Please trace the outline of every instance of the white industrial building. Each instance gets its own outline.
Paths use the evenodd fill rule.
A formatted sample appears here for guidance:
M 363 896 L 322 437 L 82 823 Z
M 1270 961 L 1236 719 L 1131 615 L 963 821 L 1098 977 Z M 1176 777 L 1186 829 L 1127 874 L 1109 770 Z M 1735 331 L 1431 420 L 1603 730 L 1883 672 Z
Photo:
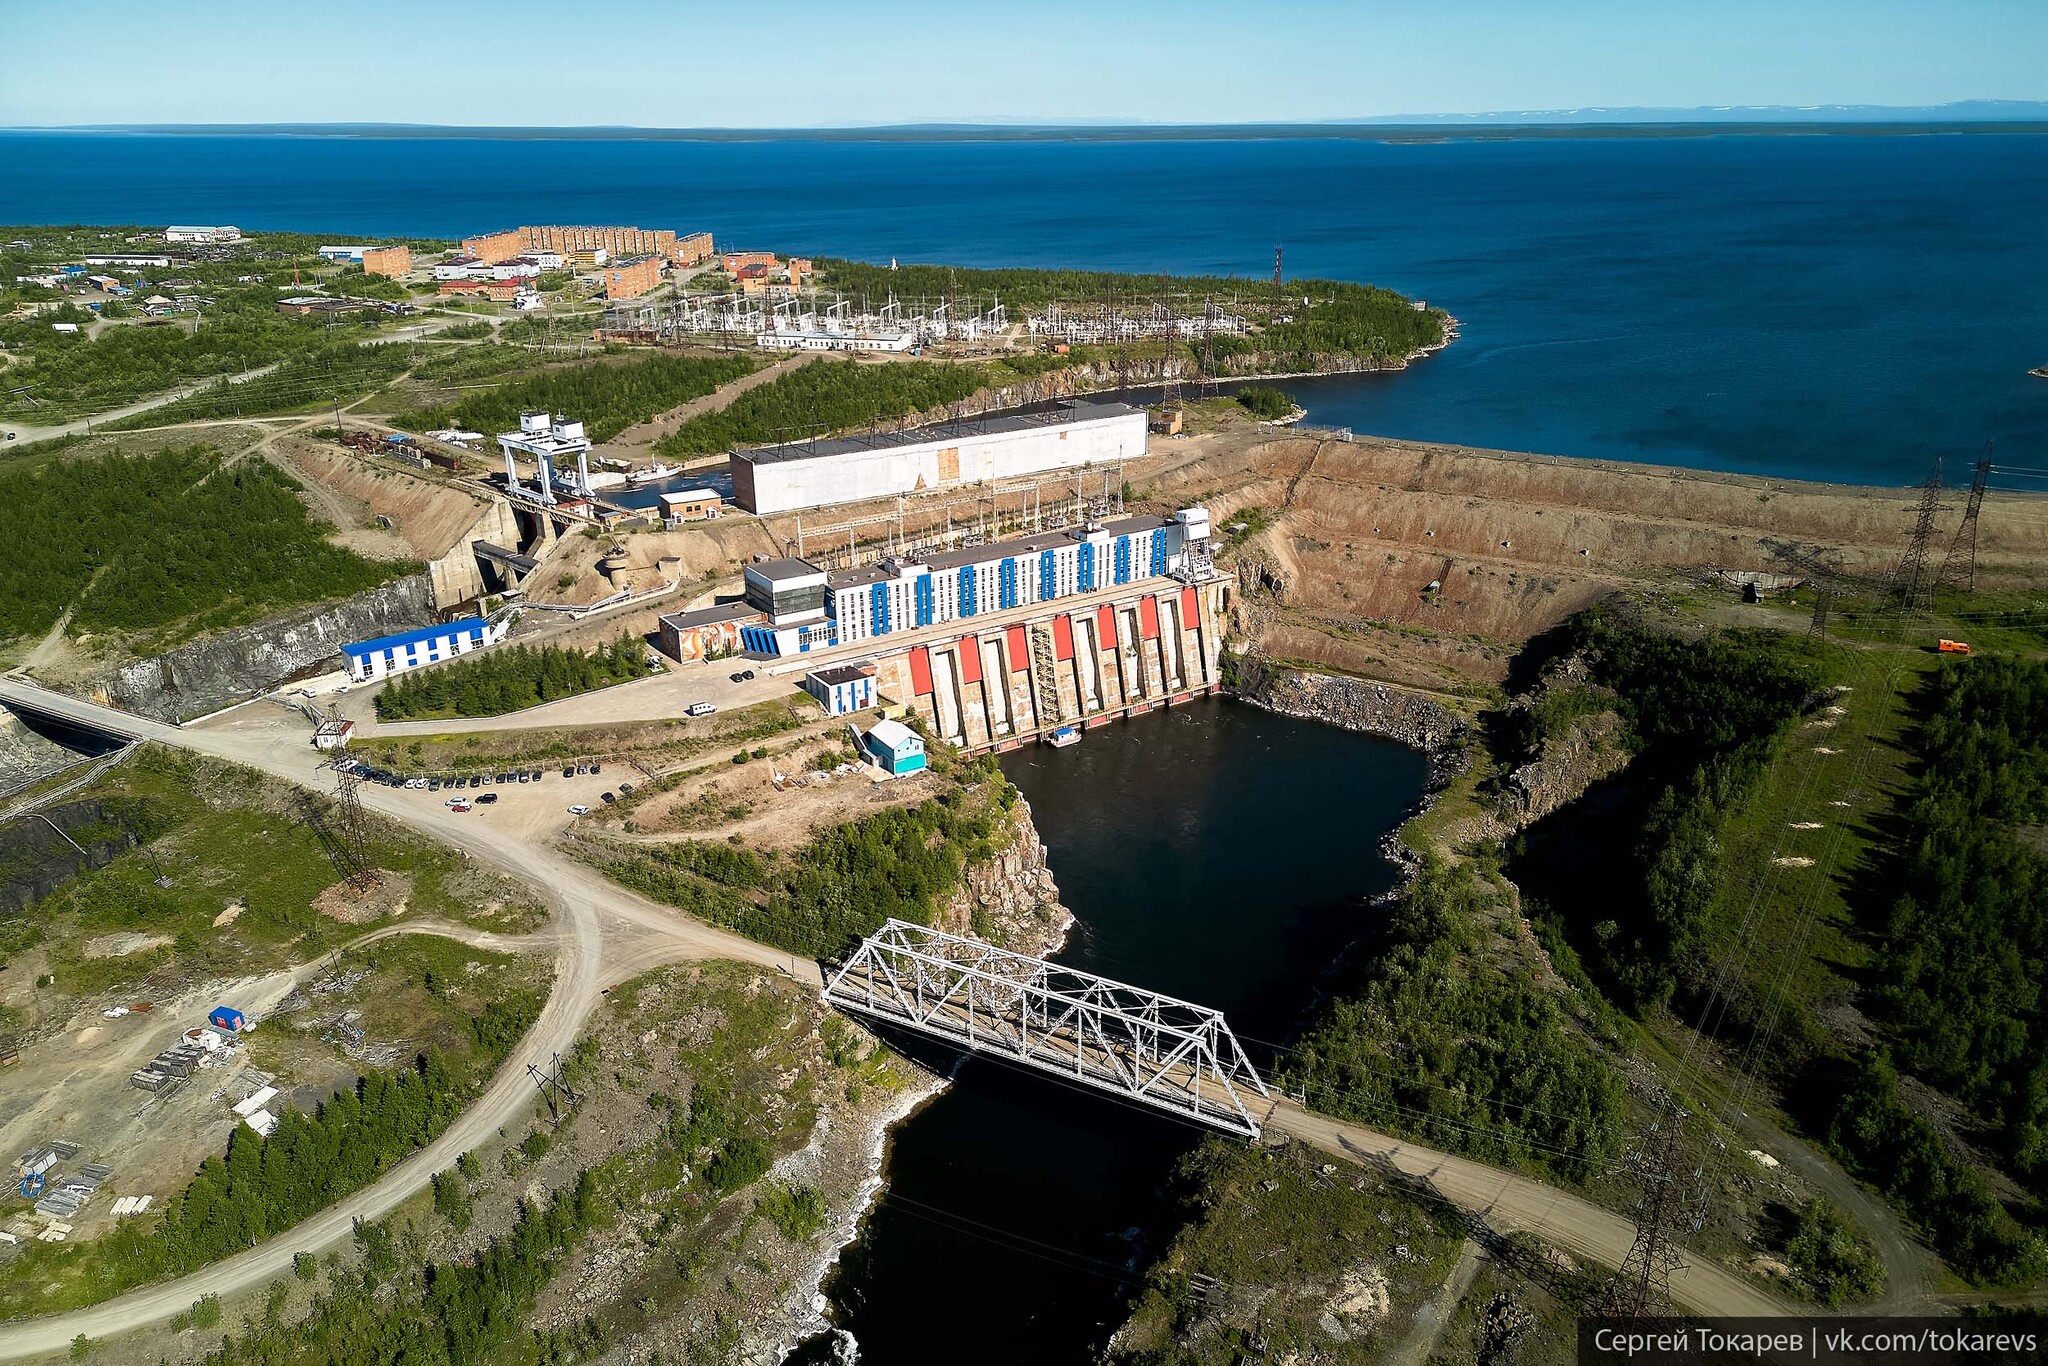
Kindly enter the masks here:
M 218 244 L 230 244 L 241 241 L 242 232 L 235 226 L 204 226 L 174 225 L 166 228 L 163 239 L 168 243 Z
M 325 260 L 360 264 L 363 260 L 365 252 L 372 249 L 365 245 L 336 244 L 320 246 L 317 254 Z
M 776 350 L 870 353 L 907 353 L 914 349 L 917 341 L 916 332 L 905 330 L 900 332 L 874 333 L 839 331 L 769 331 L 758 334 L 756 341 L 759 348 Z
M 973 419 L 940 427 L 785 444 L 735 452 L 732 459 L 735 503 L 748 511 L 763 515 L 895 496 L 951 486 L 1006 480 L 1059 469 L 1112 464 L 1145 454 L 1148 423 L 1146 410 L 1120 402 L 1063 401 L 1047 411 Z

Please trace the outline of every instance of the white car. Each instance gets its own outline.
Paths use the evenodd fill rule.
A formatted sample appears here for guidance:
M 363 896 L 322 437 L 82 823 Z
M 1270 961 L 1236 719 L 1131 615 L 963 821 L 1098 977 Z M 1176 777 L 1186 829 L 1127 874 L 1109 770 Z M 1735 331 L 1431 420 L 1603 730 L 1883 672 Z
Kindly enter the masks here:
M 444 805 L 453 808 L 467 805 L 467 799 L 459 797 L 451 798 L 445 800 Z
M 590 809 L 586 804 L 571 804 L 567 809 L 569 814 L 573 816 L 581 816 L 589 813 Z

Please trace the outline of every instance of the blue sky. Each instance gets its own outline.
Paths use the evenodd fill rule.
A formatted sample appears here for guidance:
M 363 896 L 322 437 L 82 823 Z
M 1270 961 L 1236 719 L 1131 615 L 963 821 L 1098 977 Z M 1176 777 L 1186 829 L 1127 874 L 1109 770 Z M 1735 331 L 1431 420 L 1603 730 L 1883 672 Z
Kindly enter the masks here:
M 709 5 L 686 0 L 605 0 L 585 7 L 560 0 L 181 0 L 0 0 L 0 125 L 367 121 L 474 125 L 819 126 L 955 120 L 1237 122 L 1578 107 L 1852 103 L 1920 106 L 1974 98 L 2048 100 L 2048 4 L 2040 0 L 1428 0 L 1287 3 L 1283 0 L 1046 0 L 750 0 Z

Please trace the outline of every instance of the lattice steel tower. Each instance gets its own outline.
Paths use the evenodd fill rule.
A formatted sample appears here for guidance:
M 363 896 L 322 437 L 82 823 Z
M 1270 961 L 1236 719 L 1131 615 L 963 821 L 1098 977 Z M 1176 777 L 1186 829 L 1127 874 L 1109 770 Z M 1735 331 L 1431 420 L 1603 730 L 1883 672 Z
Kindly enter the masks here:
M 1640 1183 L 1635 1238 L 1606 1294 L 1604 1308 L 1613 1317 L 1636 1318 L 1662 1315 L 1670 1312 L 1670 1274 L 1683 1263 L 1676 1239 L 1680 1231 L 1697 1231 L 1704 1223 L 1703 1172 L 1695 1165 L 1688 1171 L 1682 1143 L 1683 1112 L 1668 1100 L 1663 1115 L 1649 1126 L 1637 1147 L 1629 1153 L 1624 1165 Z
M 1920 608 L 1924 598 L 1926 606 L 1931 606 L 1934 582 L 1927 572 L 1927 552 L 1939 506 L 1939 499 L 1942 486 L 1942 458 L 1937 456 L 1931 473 L 1923 488 L 1917 512 L 1915 527 L 1909 546 L 1898 568 L 1895 580 L 1904 610 L 1910 612 Z
M 1978 519 L 1989 476 L 1993 468 L 1991 457 L 1992 443 L 1987 442 L 1984 456 L 1975 464 L 1971 486 L 1963 515 L 1935 581 L 1935 585 L 1975 591 Z

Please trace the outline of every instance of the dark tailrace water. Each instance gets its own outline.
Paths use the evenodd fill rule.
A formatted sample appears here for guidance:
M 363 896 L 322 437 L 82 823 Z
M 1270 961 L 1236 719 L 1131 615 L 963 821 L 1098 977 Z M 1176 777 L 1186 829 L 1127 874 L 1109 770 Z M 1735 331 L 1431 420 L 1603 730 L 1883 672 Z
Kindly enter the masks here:
M 1004 759 L 1004 771 L 1029 800 L 1066 903 L 1079 919 L 1060 961 L 1220 1009 L 1262 1069 L 1272 1054 L 1259 1041 L 1286 1038 L 1335 957 L 1370 924 L 1367 901 L 1393 880 L 1376 846 L 1422 789 L 1427 768 L 1422 755 L 1391 743 L 1226 702 L 1206 701 L 1091 732 L 1076 748 L 1028 748 Z M 977 1058 L 959 1065 L 957 1084 L 894 1132 L 884 1195 L 828 1290 L 835 1318 L 868 1366 L 914 1363 L 1075 1363 L 1088 1361 L 1117 1323 L 1145 1267 L 1171 1233 L 1162 1192 L 1175 1161 L 1203 1135 L 1173 1118 L 998 1062 Z M 845 1337 L 810 1344 L 797 1361 L 846 1360 Z M 952 1070 L 958 1055 L 892 1039 L 930 1065 Z

